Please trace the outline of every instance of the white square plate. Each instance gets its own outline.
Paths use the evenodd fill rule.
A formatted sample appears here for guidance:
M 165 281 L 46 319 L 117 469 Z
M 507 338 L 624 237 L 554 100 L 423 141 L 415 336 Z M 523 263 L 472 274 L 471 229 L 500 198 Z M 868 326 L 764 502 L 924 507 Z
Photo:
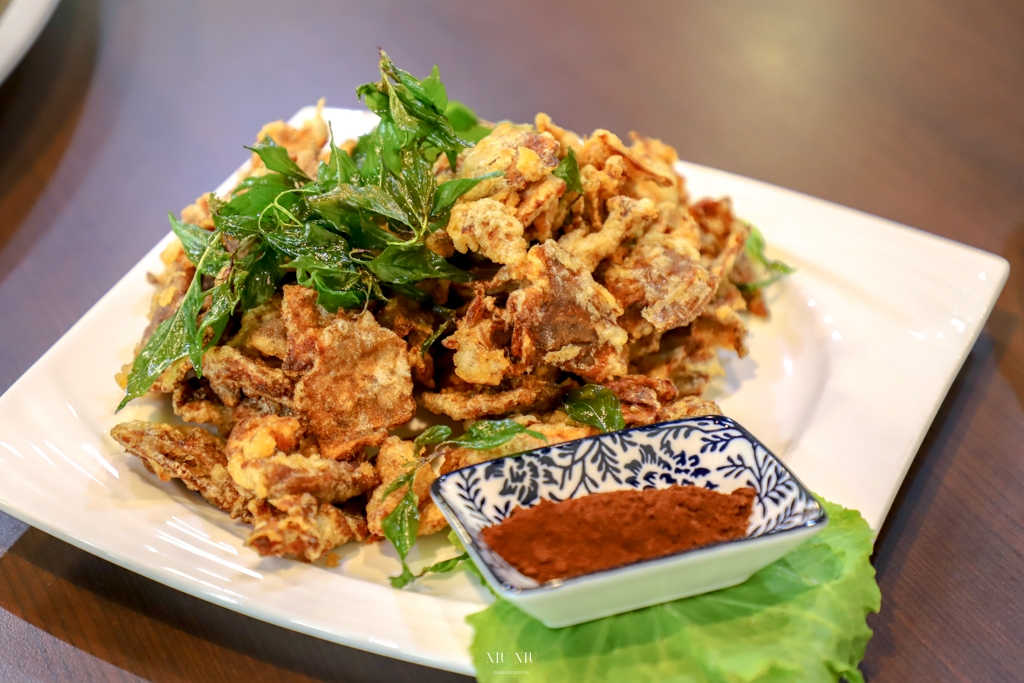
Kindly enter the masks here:
M 773 254 L 799 270 L 771 291 L 772 319 L 751 321 L 750 356 L 725 360 L 727 374 L 711 387 L 722 408 L 778 454 L 809 488 L 825 498 L 861 511 L 874 529 L 879 529 L 927 428 L 984 323 L 1008 275 L 1008 263 L 1000 257 L 871 216 L 753 180 L 691 164 L 679 164 L 694 196 L 732 196 L 737 214 L 761 228 Z M 339 567 L 262 558 L 242 544 L 247 530 L 176 483 L 161 483 L 107 436 L 112 425 L 129 419 L 168 419 L 166 406 L 141 398 L 115 418 L 113 412 L 121 393 L 112 376 L 128 359 L 145 325 L 151 290 L 145 272 L 161 270 L 160 256 L 168 235 L 0 398 L 0 509 L 59 538 L 164 584 L 260 619 L 357 648 L 457 672 L 473 673 L 468 648 L 472 634 L 463 617 L 484 607 L 487 594 L 462 573 L 427 580 L 410 590 L 394 591 L 385 576 L 399 572 L 398 559 L 386 544 L 344 546 Z M 338 139 L 360 135 L 372 127 L 375 119 L 363 111 L 326 110 Z M 442 537 L 422 540 L 412 557 L 414 565 L 450 550 Z M 292 121 L 310 117 L 313 108 L 305 108 Z

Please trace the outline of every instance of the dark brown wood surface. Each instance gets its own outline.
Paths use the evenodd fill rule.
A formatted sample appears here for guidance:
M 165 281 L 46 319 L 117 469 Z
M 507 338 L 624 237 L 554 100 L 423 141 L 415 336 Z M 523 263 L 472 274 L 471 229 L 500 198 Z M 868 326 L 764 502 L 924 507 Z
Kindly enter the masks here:
M 237 165 L 259 126 L 325 96 L 332 105 L 355 106 L 354 86 L 373 77 L 378 44 L 417 74 L 439 62 L 451 96 L 466 101 L 486 117 L 528 120 L 539 110 L 572 129 L 639 130 L 675 145 L 683 158 L 786 186 L 1001 254 L 1011 262 L 1010 281 L 926 437 L 878 542 L 875 559 L 884 600 L 862 670 L 871 681 L 1012 681 L 1024 677 L 1024 331 L 1024 6 L 1012 0 L 873 0 L 861 2 L 472 2 L 396 3 L 65 0 L 24 62 L 0 88 L 0 390 L 6 389 L 168 229 L 164 216 L 217 184 Z M 150 582 L 0 514 L 0 680 L 59 681 L 446 681 L 464 678 L 355 651 L 258 622 Z

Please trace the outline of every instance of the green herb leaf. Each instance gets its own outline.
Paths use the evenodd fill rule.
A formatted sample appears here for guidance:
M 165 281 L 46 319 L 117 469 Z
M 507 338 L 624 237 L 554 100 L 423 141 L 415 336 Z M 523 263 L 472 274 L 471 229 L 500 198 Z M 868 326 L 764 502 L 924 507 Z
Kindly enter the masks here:
M 589 384 L 569 393 L 563 402 L 563 407 L 569 417 L 576 421 L 592 426 L 604 432 L 617 431 L 626 427 L 618 397 L 610 390 L 598 385 Z
M 413 444 L 413 456 L 419 458 L 422 451 L 426 446 L 438 444 L 444 442 L 450 437 L 452 432 L 451 428 L 445 425 L 435 425 L 428 428 L 415 438 Z
M 744 283 L 736 285 L 742 290 L 749 292 L 772 284 L 784 277 L 797 271 L 780 260 L 769 260 L 765 253 L 766 244 L 763 234 L 754 226 L 747 223 L 750 233 L 744 247 L 747 254 L 753 261 L 767 271 L 769 277 L 750 283 Z
M 858 667 L 872 633 L 866 622 L 866 614 L 879 611 L 881 597 L 870 562 L 873 533 L 858 512 L 825 503 L 831 521 L 824 531 L 740 585 L 560 629 L 549 629 L 502 599 L 467 619 L 476 632 L 470 648 L 479 682 L 506 681 L 508 664 L 494 664 L 487 655 L 494 652 L 532 652 L 532 662 L 528 665 L 530 682 L 627 683 L 660 680 L 744 683 L 779 681 L 864 683 Z
M 395 200 L 381 187 L 374 185 L 359 186 L 348 184 L 341 184 L 329 192 L 307 198 L 308 206 L 333 222 L 342 223 L 340 211 L 355 212 L 365 211 L 408 226 L 412 221 Z
M 272 171 L 277 172 L 294 181 L 307 182 L 311 180 L 290 157 L 286 148 L 277 145 L 271 137 L 266 136 L 254 147 L 245 147 L 258 154 L 266 167 Z
M 519 434 L 524 433 L 547 442 L 546 436 L 541 433 L 527 428 L 510 418 L 499 420 L 479 420 L 470 425 L 465 434 L 448 441 L 475 450 L 487 450 L 503 445 Z
M 426 279 L 446 279 L 458 282 L 466 282 L 470 280 L 469 274 L 450 264 L 441 256 L 429 250 L 422 244 L 394 244 L 387 247 L 382 253 L 366 265 L 381 281 L 402 284 L 410 283 Z
M 173 214 L 168 214 L 172 230 L 181 243 L 185 253 L 194 266 L 198 263 L 211 245 L 212 232 L 195 225 L 178 220 Z M 214 259 L 208 258 L 206 262 L 207 266 L 205 274 L 216 274 L 221 269 L 228 259 L 228 255 L 225 250 L 222 257 Z
M 327 163 L 321 162 L 318 168 L 317 184 L 322 192 L 326 192 L 336 188 L 341 185 L 350 183 L 351 179 L 358 175 L 358 170 L 350 155 L 344 150 L 336 146 L 332 129 L 330 143 L 331 153 Z
M 453 312 L 449 309 L 441 307 L 434 307 L 435 312 L 439 309 L 443 311 L 449 311 L 448 316 L 421 345 L 421 353 L 425 354 L 450 326 L 453 321 Z
M 461 102 L 450 100 L 445 110 L 445 114 L 460 139 L 475 144 L 491 133 L 492 128 L 480 124 L 477 116 L 474 111 Z
M 385 536 L 392 544 L 398 553 L 402 563 L 403 570 L 401 575 L 389 579 L 393 587 L 400 588 L 413 581 L 415 577 L 409 569 L 406 563 L 406 558 L 417 537 L 420 522 L 418 504 L 418 499 L 412 488 L 410 479 L 410 486 L 394 510 L 383 520 L 382 525 Z
M 574 150 L 570 148 L 567 155 L 562 160 L 552 173 L 554 175 L 565 181 L 567 191 L 572 191 L 582 193 L 583 189 L 581 180 L 580 171 Z
M 458 179 L 447 181 L 438 186 L 434 194 L 430 215 L 437 216 L 450 209 L 459 198 L 485 180 L 501 176 L 503 171 L 495 171 L 479 177 Z
M 294 183 L 280 173 L 269 173 L 259 176 L 252 176 L 241 181 L 234 191 L 232 199 L 220 209 L 218 216 L 240 216 L 261 217 L 269 208 L 275 217 L 279 214 L 272 208 L 276 203 L 286 210 L 292 210 L 298 201 L 295 195 Z

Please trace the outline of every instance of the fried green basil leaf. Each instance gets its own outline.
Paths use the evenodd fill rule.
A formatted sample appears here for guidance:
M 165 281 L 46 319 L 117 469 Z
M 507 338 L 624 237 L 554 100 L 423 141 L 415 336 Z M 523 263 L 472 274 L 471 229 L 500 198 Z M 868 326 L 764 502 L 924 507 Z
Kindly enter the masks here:
M 460 101 L 450 100 L 445 110 L 445 114 L 461 140 L 475 144 L 484 138 L 491 132 L 492 128 L 480 124 L 477 116 L 474 111 Z
M 414 457 L 419 457 L 421 452 L 426 446 L 438 444 L 444 442 L 450 437 L 452 432 L 451 428 L 445 425 L 435 425 L 428 428 L 415 438 L 413 444 L 413 451 Z
M 546 442 L 547 438 L 543 434 L 527 428 L 510 418 L 499 420 L 480 420 L 472 424 L 464 434 L 448 441 L 475 450 L 487 450 L 503 445 L 519 434 L 524 433 Z
M 599 385 L 589 384 L 569 393 L 563 402 L 563 407 L 567 414 L 574 420 L 594 427 L 604 432 L 616 431 L 626 428 L 619 399 L 613 392 Z
M 747 254 L 752 261 L 767 272 L 767 277 L 751 283 L 744 283 L 737 285 L 740 289 L 749 292 L 772 284 L 784 277 L 797 271 L 780 260 L 769 260 L 765 253 L 766 243 L 762 233 L 755 226 L 748 224 L 750 233 L 744 247 Z
M 629 683 L 672 680 L 694 683 L 796 681 L 803 683 L 864 683 L 858 667 L 872 633 L 865 616 L 879 610 L 881 598 L 870 561 L 873 532 L 858 512 L 825 503 L 831 521 L 821 533 L 740 585 L 560 629 L 549 629 L 502 599 L 467 619 L 476 632 L 470 649 L 479 682 L 508 681 L 508 663 L 494 664 L 493 652 L 531 652 L 528 680 L 532 683 Z
M 215 234 L 196 225 L 177 220 L 172 214 L 168 214 L 172 230 L 181 243 L 186 255 L 193 265 L 198 264 L 214 239 L 220 239 Z M 204 274 L 215 275 L 226 263 L 230 255 L 219 245 L 214 245 L 214 252 L 209 255 L 204 263 Z
M 346 222 L 342 212 L 367 212 L 408 226 L 411 222 L 410 217 L 385 189 L 376 185 L 363 185 L 342 184 L 327 193 L 312 196 L 307 199 L 308 205 L 327 219 L 338 224 Z
M 293 183 L 286 177 L 278 173 L 269 173 L 259 176 L 253 176 L 242 180 L 233 192 L 232 199 L 220 208 L 218 216 L 244 216 L 259 217 L 276 204 L 285 210 L 292 210 L 298 201 Z
M 394 510 L 383 520 L 382 525 L 385 536 L 392 544 L 398 553 L 402 563 L 403 572 L 398 577 L 390 577 L 389 581 L 394 588 L 401 588 L 415 579 L 406 562 L 406 558 L 417 537 L 420 522 L 418 504 L 418 499 L 410 485 L 408 489 Z
M 256 146 L 245 148 L 256 153 L 261 159 L 266 167 L 272 171 L 277 172 L 294 181 L 307 182 L 311 180 L 290 157 L 286 148 L 278 145 L 269 136 L 265 136 Z
M 450 209 L 459 198 L 485 180 L 501 176 L 502 171 L 495 171 L 479 177 L 456 179 L 445 182 L 438 186 L 433 196 L 432 208 L 430 212 L 431 216 L 437 216 Z
M 567 191 L 572 191 L 582 193 L 583 189 L 581 180 L 580 171 L 574 150 L 570 148 L 567 155 L 551 173 L 565 181 Z
M 338 148 L 335 144 L 332 129 L 330 143 L 331 153 L 327 162 L 320 162 L 316 181 L 321 191 L 325 192 L 335 189 L 341 185 L 350 183 L 351 179 L 358 174 L 358 170 L 350 155 L 345 150 Z
M 466 282 L 470 280 L 469 274 L 450 264 L 441 256 L 429 250 L 422 244 L 394 244 L 389 246 L 378 256 L 366 265 L 381 281 L 392 283 L 406 284 L 426 279 L 446 279 L 458 282 Z

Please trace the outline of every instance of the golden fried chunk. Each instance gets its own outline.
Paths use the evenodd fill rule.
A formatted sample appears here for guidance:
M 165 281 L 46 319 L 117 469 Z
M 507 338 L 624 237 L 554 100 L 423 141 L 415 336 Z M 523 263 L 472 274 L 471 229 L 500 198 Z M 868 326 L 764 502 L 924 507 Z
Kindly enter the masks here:
M 510 388 L 475 387 L 469 390 L 444 390 L 440 392 L 423 392 L 422 399 L 424 407 L 436 414 L 443 414 L 457 420 L 477 419 L 488 416 L 500 416 L 515 412 L 549 410 L 564 394 L 579 386 L 574 380 L 568 379 L 558 383 L 543 372 L 509 380 Z
M 628 426 L 651 424 L 656 421 L 663 405 L 676 398 L 678 392 L 674 384 L 666 379 L 660 379 L 639 375 L 629 375 L 604 385 L 620 399 L 624 419 Z
M 297 285 L 287 285 L 283 287 L 282 319 L 286 334 L 287 352 L 282 365 L 283 370 L 291 372 L 300 372 L 312 368 L 316 355 L 316 341 L 320 331 L 327 319 L 327 312 L 317 304 L 318 294 L 314 289 Z
M 254 351 L 266 356 L 284 360 L 288 351 L 287 331 L 285 327 L 282 312 L 282 296 L 275 295 L 267 302 L 246 312 L 242 319 L 240 329 L 227 345 L 238 349 L 244 353 Z
M 318 103 L 315 115 L 296 128 L 283 121 L 278 121 L 266 124 L 257 135 L 257 143 L 268 136 L 278 145 L 286 148 L 291 159 L 310 177 L 316 178 L 320 154 L 329 139 L 329 129 L 321 114 L 325 103 L 322 98 Z M 251 167 L 253 171 L 264 167 L 262 161 L 257 154 L 252 153 Z
M 277 404 L 284 408 L 291 407 L 294 385 L 292 381 L 280 368 L 275 368 L 260 359 L 247 357 L 231 346 L 214 346 L 203 354 L 203 374 L 212 389 L 226 406 L 236 407 L 244 397 L 263 399 Z
M 530 183 L 540 180 L 557 167 L 559 143 L 548 133 L 539 133 L 530 126 L 522 126 L 505 122 L 496 126 L 490 134 L 474 146 L 461 153 L 455 175 L 461 178 L 473 178 L 495 171 L 503 171 L 503 176 L 482 182 L 464 196 L 466 201 L 492 196 L 499 201 L 506 199 L 509 193 L 525 189 Z
M 246 542 L 262 556 L 294 557 L 307 562 L 315 561 L 334 548 L 351 540 L 363 541 L 368 535 L 364 516 L 358 512 L 340 509 L 328 503 L 319 503 L 313 495 L 307 494 L 287 496 L 269 501 L 255 501 L 250 505 L 255 527 Z
M 553 365 L 596 382 L 603 382 L 626 373 L 625 353 L 628 336 L 615 320 L 623 311 L 611 294 L 594 280 L 584 264 L 552 240 L 531 248 L 526 259 L 516 265 L 503 267 L 492 283 L 496 288 L 515 284 L 517 288 L 508 295 L 506 319 L 513 327 L 511 354 L 525 367 L 535 367 L 541 363 Z
M 340 313 L 317 334 L 315 349 L 316 356 L 311 369 L 295 386 L 294 409 L 312 435 L 319 437 L 321 453 L 327 458 L 340 459 L 353 457 L 365 446 L 377 446 L 385 440 L 388 430 L 409 421 L 415 413 L 415 403 L 412 396 L 413 387 L 406 345 L 395 333 L 380 326 L 368 310 L 354 319 Z
M 623 241 L 637 237 L 658 217 L 658 211 L 649 199 L 636 200 L 623 196 L 617 196 L 607 201 L 608 216 L 599 230 L 585 235 L 583 229 L 564 234 L 557 243 L 578 258 L 591 273 L 602 260 L 613 254 Z
M 472 201 L 460 201 L 453 207 L 447 229 L 455 247 L 460 253 L 477 252 L 497 263 L 507 264 L 514 263 L 525 257 L 527 249 L 527 243 L 523 237 L 524 231 L 523 225 L 516 217 L 516 211 L 502 203 L 490 198 L 484 198 Z
M 440 316 L 423 308 L 416 302 L 400 295 L 392 295 L 392 299 L 377 313 L 377 319 L 381 326 L 392 331 L 406 342 L 408 347 L 408 360 L 413 378 L 421 384 L 429 388 L 434 388 L 434 362 L 429 350 L 423 350 L 423 344 L 444 321 Z
M 217 426 L 219 432 L 226 437 L 231 431 L 236 421 L 232 409 L 225 406 L 206 381 L 192 377 L 182 381 L 176 386 L 172 394 L 172 408 L 175 414 L 181 417 L 184 421 L 200 424 L 211 424 Z
M 415 468 L 416 472 L 412 484 L 413 490 L 419 501 L 420 521 L 418 535 L 423 536 L 435 533 L 447 527 L 447 523 L 439 510 L 430 497 L 429 488 L 438 475 L 428 462 L 420 463 L 413 453 L 413 442 L 402 440 L 396 437 L 389 437 L 383 444 L 377 457 L 376 464 L 381 483 L 374 491 L 367 504 L 366 511 L 369 531 L 378 536 L 384 536 L 382 525 L 384 518 L 391 513 L 408 490 L 408 485 L 395 489 L 385 500 L 383 493 L 395 480 L 407 473 L 410 469 Z
M 235 487 L 228 472 L 224 440 L 198 427 L 176 427 L 166 424 L 135 421 L 116 425 L 110 432 L 111 436 L 130 453 L 140 458 L 148 469 L 165 482 L 173 478 L 181 479 L 189 489 L 199 492 L 207 501 L 235 518 L 240 517 L 247 521 L 248 515 L 245 508 L 247 500 Z
M 273 500 L 292 495 L 311 494 L 320 502 L 341 502 L 373 488 L 379 483 L 374 467 L 366 462 L 335 461 L 321 457 L 315 443 L 302 443 L 304 432 L 298 418 L 268 415 L 260 417 L 244 418 L 233 429 L 226 445 L 229 472 L 237 487 L 256 498 Z
M 610 157 L 621 156 L 629 168 L 628 172 L 631 177 L 648 178 L 663 187 L 675 187 L 678 175 L 666 164 L 650 157 L 645 146 L 626 147 L 620 138 L 607 130 L 599 129 L 585 140 L 579 156 L 579 163 L 581 168 L 585 165 L 591 165 L 601 169 Z
M 712 415 L 721 415 L 722 411 L 714 401 L 703 400 L 696 396 L 684 396 L 663 406 L 657 416 L 657 421 L 661 422 L 692 417 L 700 417 Z
M 548 133 L 559 142 L 559 149 L 558 154 L 559 158 L 563 158 L 568 155 L 569 150 L 572 149 L 577 155 L 582 151 L 583 141 L 576 133 L 567 130 L 555 125 L 549 115 L 542 113 L 538 113 L 535 118 L 535 126 L 538 131 L 542 133 Z
M 510 338 L 509 329 L 502 317 L 502 312 L 496 309 L 494 297 L 478 295 L 473 300 L 465 313 L 457 322 L 457 330 L 443 342 L 444 347 L 456 350 L 454 361 L 456 374 L 463 380 L 472 384 L 498 386 L 511 368 L 507 348 Z
M 544 216 L 543 224 L 548 226 L 549 233 L 542 240 L 550 239 L 550 227 L 559 208 L 559 200 L 564 195 L 566 188 L 565 181 L 555 176 L 551 175 L 536 183 L 532 184 L 522 191 L 519 202 L 515 211 L 515 216 L 523 226 L 529 226 Z
M 642 315 L 658 333 L 686 325 L 696 318 L 715 294 L 717 282 L 700 263 L 671 249 L 641 241 L 620 264 L 610 266 L 604 274 L 604 284 L 625 309 L 636 304 L 642 309 Z

